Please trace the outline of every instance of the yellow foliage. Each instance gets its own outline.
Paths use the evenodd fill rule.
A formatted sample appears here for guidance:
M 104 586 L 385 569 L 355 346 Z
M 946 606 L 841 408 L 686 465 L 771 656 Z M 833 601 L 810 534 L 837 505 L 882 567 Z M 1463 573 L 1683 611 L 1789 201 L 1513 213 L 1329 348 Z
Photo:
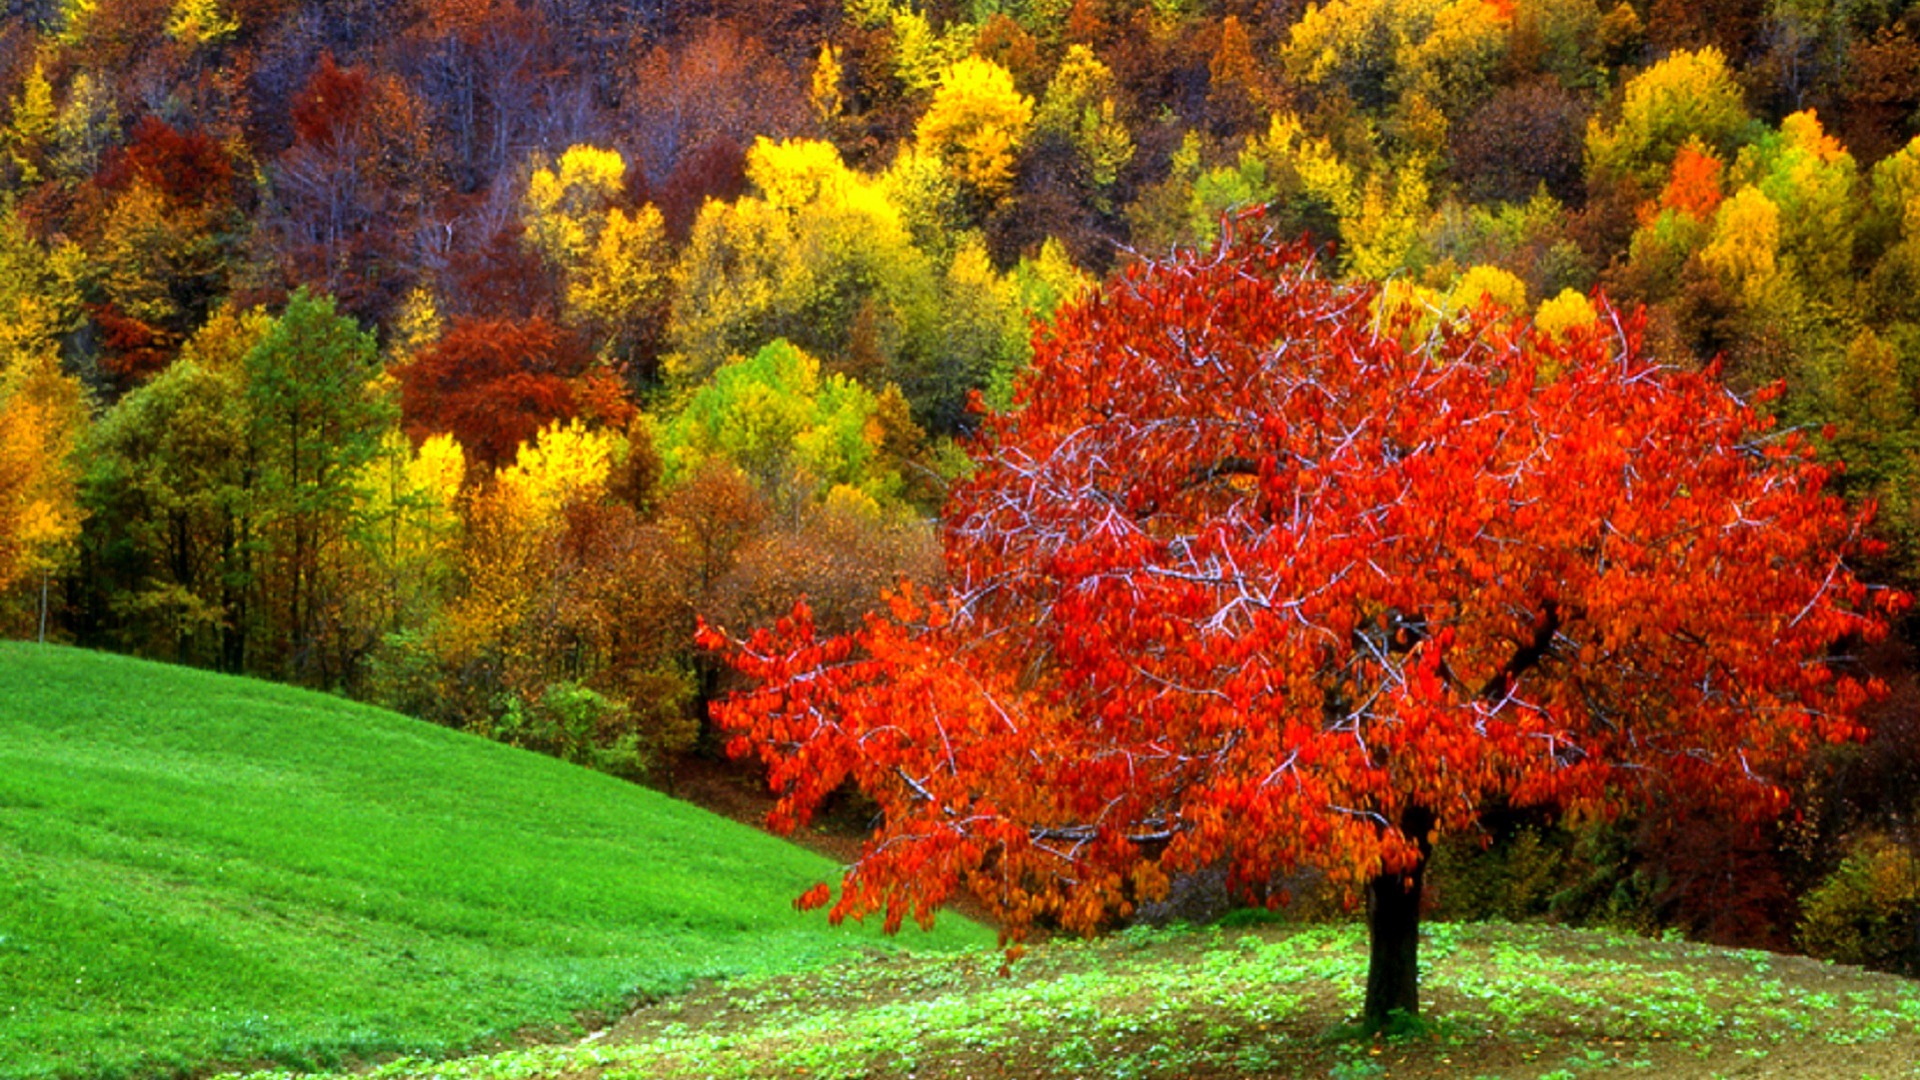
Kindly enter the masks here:
M 445 327 L 432 288 L 425 284 L 418 284 L 402 299 L 389 343 L 392 362 L 406 363 L 421 350 L 438 341 Z
M 60 564 L 76 540 L 84 515 L 77 500 L 77 470 L 72 456 L 87 416 L 79 383 L 59 371 L 50 354 L 26 369 L 16 372 L 10 388 L 0 389 L 0 591 L 26 575 L 49 570 Z
M 1474 266 L 1461 275 L 1448 295 L 1447 302 L 1449 309 L 1455 311 L 1469 311 L 1489 302 L 1513 312 L 1523 311 L 1527 307 L 1526 284 L 1515 275 L 1501 268 L 1483 264 Z
M 829 43 L 822 43 L 810 80 L 809 99 L 816 118 L 823 123 L 831 122 L 840 116 L 844 108 L 844 98 L 840 87 L 843 76 L 843 69 L 839 59 L 839 51 Z
M 165 26 L 166 35 L 190 48 L 217 45 L 232 37 L 240 28 L 238 20 L 226 14 L 219 0 L 175 0 Z
M 1500 6 L 1481 0 L 1331 0 L 1323 5 L 1312 5 L 1293 26 L 1281 59 L 1293 79 L 1309 86 L 1338 85 L 1357 100 L 1394 99 L 1415 90 L 1456 106 L 1468 103 L 1483 91 L 1506 46 L 1506 18 Z
M 450 434 L 432 435 L 416 451 L 397 429 L 388 430 L 374 456 L 356 472 L 354 517 L 363 524 L 356 537 L 359 552 L 372 578 L 357 591 L 390 611 L 432 607 L 456 565 L 462 531 L 458 505 L 466 468 L 463 450 Z
M 1917 136 L 1899 151 L 1883 159 L 1873 167 L 1871 175 L 1871 190 L 1874 207 L 1878 214 L 1897 229 L 1899 235 L 1909 239 L 1920 239 L 1920 136 Z
M 568 307 L 575 316 L 610 333 L 666 302 L 670 253 L 662 214 L 650 203 L 631 215 L 617 208 L 608 210 L 594 247 L 580 269 L 568 277 L 566 291 Z
M 529 180 L 525 201 L 528 242 L 553 264 L 567 269 L 578 265 L 585 260 L 595 244 L 608 207 L 619 200 L 624 188 L 626 165 L 619 152 L 577 144 L 564 152 L 556 166 L 536 169 Z
M 1357 213 L 1341 218 L 1342 240 L 1346 243 L 1345 270 L 1350 277 L 1366 280 L 1380 280 L 1404 270 L 1427 214 L 1429 190 L 1424 167 L 1406 167 L 1395 171 L 1390 185 L 1385 175 L 1377 173 L 1367 179 Z
M 37 165 L 54 135 L 56 115 L 51 84 L 45 77 L 42 63 L 37 60 L 24 82 L 20 95 L 11 100 L 12 123 L 0 136 L 0 148 L 4 148 L 20 173 L 21 182 L 27 186 L 36 183 L 42 178 Z
M 1125 125 L 1117 117 L 1114 101 L 1115 83 L 1112 71 L 1085 45 L 1071 45 L 1046 90 L 1034 116 L 1034 130 L 1057 133 L 1071 141 L 1087 167 L 1095 188 L 1109 188 L 1135 153 L 1135 145 Z
M 231 372 L 239 369 L 245 357 L 265 337 L 274 320 L 261 307 L 240 311 L 229 305 L 217 309 L 208 319 L 183 345 L 178 362 L 192 362 L 211 372 Z
M 512 494 L 537 526 L 552 522 L 567 505 L 604 496 L 611 470 L 619 452 L 624 449 L 622 435 L 605 429 L 590 429 L 577 419 L 554 423 L 542 429 L 533 442 L 522 444 L 514 464 L 501 470 L 497 477 L 498 487 Z
M 940 155 L 963 183 L 990 198 L 1003 194 L 1011 185 L 1015 158 L 1033 123 L 1034 101 L 1017 91 L 1010 73 L 995 63 L 976 57 L 967 57 L 947 68 L 928 110 L 915 129 L 918 141 Z
M 1534 314 L 1534 324 L 1537 329 L 1557 339 L 1563 339 L 1570 330 L 1593 324 L 1598 318 L 1597 311 L 1588 297 L 1574 289 L 1568 288 L 1552 298 L 1542 301 Z
M 1610 129 L 1596 117 L 1587 125 L 1586 152 L 1589 172 L 1605 177 L 1636 179 L 1647 191 L 1657 190 L 1682 143 L 1696 137 L 1723 160 L 1748 118 L 1742 93 L 1722 53 L 1711 47 L 1699 51 L 1677 50 L 1626 84 L 1618 121 Z
M 1778 256 L 1781 236 L 1780 214 L 1777 205 L 1758 189 L 1750 185 L 1742 188 L 1723 203 L 1716 213 L 1712 234 L 1698 256 L 1701 262 L 1752 306 L 1763 305 L 1779 284 Z
M 1778 133 L 1768 135 L 1741 151 L 1732 172 L 1732 180 L 1754 185 L 1780 208 L 1780 248 L 1786 267 L 1805 287 L 1837 293 L 1850 290 L 1856 224 L 1859 218 L 1857 164 L 1836 139 L 1826 133 L 1811 109 L 1786 116 Z
M 931 89 L 940 83 L 944 72 L 953 64 L 968 56 L 973 47 L 976 34 L 972 24 L 958 19 L 950 21 L 942 33 L 936 34 L 925 16 L 910 10 L 893 12 L 889 20 L 894 37 L 895 75 L 909 91 L 919 92 Z
M 1306 136 L 1300 119 L 1289 111 L 1273 115 L 1262 146 L 1262 152 L 1275 176 L 1290 171 L 1307 195 L 1327 205 L 1335 215 L 1343 219 L 1358 213 L 1360 209 L 1359 189 L 1354 170 L 1342 161 L 1327 138 Z

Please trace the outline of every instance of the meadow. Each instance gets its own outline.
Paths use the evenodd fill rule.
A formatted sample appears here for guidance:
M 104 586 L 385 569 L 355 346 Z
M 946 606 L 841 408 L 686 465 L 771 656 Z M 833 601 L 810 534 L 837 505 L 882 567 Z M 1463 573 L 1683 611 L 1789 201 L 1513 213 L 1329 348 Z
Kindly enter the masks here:
M 160 1076 L 236 1066 L 336 1067 L 406 1054 L 432 1056 L 578 1034 L 637 1003 L 679 993 L 699 982 L 802 969 L 878 949 L 946 950 L 992 942 L 990 933 L 956 919 L 895 939 L 793 911 L 792 897 L 835 871 L 827 860 L 665 796 L 576 766 L 338 699 L 286 687 L 73 650 L 0 642 L 0 1057 L 0 1078 Z

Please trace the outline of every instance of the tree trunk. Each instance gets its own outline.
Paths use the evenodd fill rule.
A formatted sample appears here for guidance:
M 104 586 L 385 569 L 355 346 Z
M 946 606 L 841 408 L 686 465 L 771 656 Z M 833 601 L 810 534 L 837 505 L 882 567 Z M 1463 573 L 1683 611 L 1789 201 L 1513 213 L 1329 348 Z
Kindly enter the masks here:
M 1405 810 L 1401 824 L 1402 831 L 1417 842 L 1421 860 L 1409 871 L 1380 874 L 1369 885 L 1370 957 L 1362 1024 L 1369 1030 L 1380 1030 L 1419 1016 L 1418 975 L 1419 920 L 1424 870 L 1430 851 L 1428 835 L 1435 821 L 1431 812 L 1416 805 Z

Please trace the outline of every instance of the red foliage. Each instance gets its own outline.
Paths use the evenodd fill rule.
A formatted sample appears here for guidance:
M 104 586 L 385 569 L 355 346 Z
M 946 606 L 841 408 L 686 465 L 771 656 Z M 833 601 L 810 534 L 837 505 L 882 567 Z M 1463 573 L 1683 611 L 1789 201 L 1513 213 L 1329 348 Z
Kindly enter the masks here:
M 300 142 L 317 147 L 329 148 L 354 137 L 372 93 L 370 77 L 364 67 L 338 68 L 330 51 L 324 53 L 292 106 L 292 116 L 296 137 Z
M 1164 892 L 1169 875 L 1224 862 L 1241 890 L 1297 866 L 1320 866 L 1336 885 L 1412 894 L 1432 833 L 1472 828 L 1483 805 L 1613 809 L 1668 790 L 1745 819 L 1779 812 L 1783 780 L 1816 744 L 1856 738 L 1874 685 L 1828 667 L 1836 639 L 1879 636 L 1904 598 L 1860 583 L 1846 561 L 1866 548 L 1862 519 L 1829 494 L 1808 450 L 1702 374 L 1665 369 L 1642 356 L 1634 323 L 1611 313 L 1560 343 L 1488 315 L 1435 331 L 1375 320 L 1373 287 L 1321 279 L 1306 249 L 1253 244 L 1142 266 L 1056 317 L 1014 411 L 988 421 L 974 472 L 947 508 L 948 593 L 929 598 L 906 588 L 860 632 L 820 639 L 805 607 L 732 647 L 733 664 L 760 684 L 717 708 L 737 754 L 757 748 L 782 796 L 772 823 L 791 828 L 847 781 L 878 802 L 883 823 L 845 879 L 832 913 L 925 919 L 958 888 L 971 888 L 1015 934 L 1042 920 L 1087 931 Z M 1411 978 L 1381 996 L 1402 1008 Z M 1407 942 L 1412 921 L 1375 934 Z M 1412 944 L 1374 968 L 1411 963 Z
M 524 242 L 524 228 L 517 220 L 489 232 L 484 211 L 455 220 L 447 229 L 459 245 L 448 252 L 440 289 L 449 314 L 499 318 L 504 317 L 531 318 L 552 316 L 557 309 L 551 279 L 538 253 Z
M 114 303 L 90 305 L 89 311 L 102 333 L 103 365 L 122 387 L 129 387 L 165 369 L 171 361 L 179 343 L 175 335 L 126 314 Z
M 457 318 L 438 343 L 396 373 L 401 385 L 403 423 L 411 436 L 419 440 L 439 432 L 451 432 L 466 451 L 469 461 L 491 469 L 512 461 L 518 446 L 549 422 L 577 415 L 578 405 L 573 380 L 583 372 L 591 358 L 571 334 L 542 318 L 520 321 Z
M 110 150 L 102 166 L 99 181 L 103 188 L 118 191 L 136 181 L 148 184 L 178 206 L 199 207 L 231 201 L 234 166 L 223 148 L 203 131 L 183 132 L 150 113 L 136 122 L 126 147 Z
M 670 235 L 681 242 L 687 238 L 700 208 L 709 199 L 732 201 L 745 191 L 745 153 L 738 142 L 725 136 L 715 136 L 693 153 L 684 157 L 661 186 L 657 202 Z

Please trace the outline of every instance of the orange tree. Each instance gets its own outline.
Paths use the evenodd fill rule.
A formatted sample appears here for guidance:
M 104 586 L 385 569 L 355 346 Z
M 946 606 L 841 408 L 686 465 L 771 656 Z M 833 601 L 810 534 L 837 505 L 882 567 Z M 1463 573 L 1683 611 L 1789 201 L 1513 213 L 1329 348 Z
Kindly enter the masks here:
M 1814 745 L 1861 735 L 1854 716 L 1876 687 L 1845 672 L 1843 644 L 1880 635 L 1901 596 L 1867 587 L 1849 569 L 1867 519 L 1828 494 L 1807 446 L 1700 373 L 1668 369 L 1641 355 L 1635 322 L 1613 313 L 1556 339 L 1486 311 L 1450 321 L 1376 302 L 1375 287 L 1325 280 L 1305 248 L 1233 242 L 1218 250 L 1140 266 L 1057 316 L 1012 411 L 985 422 L 974 473 L 952 496 L 944 526 L 949 582 L 937 596 L 904 588 L 860 631 L 817 636 L 805 608 L 743 640 L 703 630 L 753 682 L 717 710 L 738 754 L 756 746 L 782 795 L 772 824 L 792 827 L 849 780 L 878 801 L 882 822 L 846 875 L 831 914 L 926 919 L 958 887 L 979 895 L 1016 939 L 1034 924 L 1092 931 L 1166 891 L 1170 875 L 1219 864 L 1252 896 L 1289 868 L 1314 867 L 1369 908 L 1372 947 L 1363 1019 L 1373 1027 L 1416 1012 L 1421 873 L 1433 840 L 1497 804 L 1603 814 L 1670 787 L 1751 815 L 1778 813 L 1788 775 Z M 823 883 L 803 903 L 830 902 Z

